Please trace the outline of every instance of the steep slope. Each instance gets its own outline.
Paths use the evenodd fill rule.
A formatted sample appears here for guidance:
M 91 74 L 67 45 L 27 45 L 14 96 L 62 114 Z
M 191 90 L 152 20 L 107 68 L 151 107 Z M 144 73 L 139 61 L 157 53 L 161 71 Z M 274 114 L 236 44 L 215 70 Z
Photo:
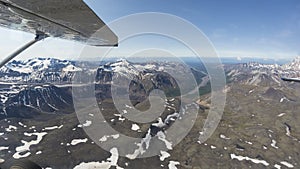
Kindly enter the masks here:
M 281 77 L 282 71 L 281 67 L 278 65 L 269 65 L 251 62 L 251 63 L 240 64 L 234 65 L 230 65 L 224 66 L 230 81 L 240 82 L 245 84 L 252 85 L 273 86 L 278 86 L 282 85 Z
M 156 89 L 160 89 L 164 91 L 167 96 L 175 96 L 180 94 L 179 86 L 174 78 L 169 72 L 177 73 L 177 78 L 183 81 L 183 80 L 188 79 L 185 75 L 188 73 L 192 73 L 198 83 L 201 83 L 202 78 L 207 75 L 202 72 L 200 72 L 185 65 L 175 62 L 159 62 L 137 63 L 131 63 L 126 60 L 122 59 L 112 63 L 108 63 L 101 66 L 97 69 L 96 80 L 97 84 L 112 84 L 113 79 L 116 79 L 117 83 L 121 86 L 127 87 L 128 80 L 131 81 L 129 89 L 134 96 L 132 97 L 138 97 L 139 94 L 143 95 L 143 97 L 148 95 L 151 90 Z M 192 88 L 188 90 L 193 90 Z
M 61 114 L 73 112 L 72 102 L 72 98 L 71 93 L 66 90 L 68 89 L 59 88 L 53 85 L 34 85 L 30 86 L 26 86 L 18 92 L 9 95 L 7 99 L 2 103 L 1 108 L 2 106 L 0 118 L 18 117 L 25 118 L 32 118 L 42 113 L 53 114 Z

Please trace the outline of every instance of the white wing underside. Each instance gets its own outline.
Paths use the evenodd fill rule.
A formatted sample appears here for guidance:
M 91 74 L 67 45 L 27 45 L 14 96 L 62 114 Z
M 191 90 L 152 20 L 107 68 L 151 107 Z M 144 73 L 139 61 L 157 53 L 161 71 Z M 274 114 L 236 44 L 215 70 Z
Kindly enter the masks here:
M 81 0 L 0 0 L 0 26 L 32 33 L 42 32 L 51 37 L 54 37 L 82 42 L 94 46 L 117 46 L 118 42 L 118 38 L 100 18 Z

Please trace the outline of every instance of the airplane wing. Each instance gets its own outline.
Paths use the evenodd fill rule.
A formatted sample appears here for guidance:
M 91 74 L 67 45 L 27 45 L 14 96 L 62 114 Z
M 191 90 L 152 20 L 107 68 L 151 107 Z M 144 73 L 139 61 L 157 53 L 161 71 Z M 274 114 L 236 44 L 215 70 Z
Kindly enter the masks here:
M 86 43 L 93 46 L 117 46 L 118 42 L 118 38 L 100 18 L 81 0 L 0 0 L 0 26 L 32 33 L 37 34 L 37 32 L 42 32 L 48 36 L 77 41 Z M 98 29 L 102 30 L 93 36 L 92 36 Z
M 295 82 L 300 82 L 300 78 L 293 78 L 282 77 L 280 78 L 284 81 Z

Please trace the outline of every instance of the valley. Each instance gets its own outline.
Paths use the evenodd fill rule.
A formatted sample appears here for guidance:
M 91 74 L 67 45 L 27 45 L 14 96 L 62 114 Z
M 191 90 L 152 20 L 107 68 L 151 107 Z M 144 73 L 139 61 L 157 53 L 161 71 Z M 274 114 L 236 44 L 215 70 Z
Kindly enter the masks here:
M 300 84 L 293 82 L 285 82 L 280 79 L 282 75 L 292 77 L 298 76 L 300 60 L 296 59 L 291 63 L 283 65 L 253 63 L 231 64 L 225 64 L 224 68 L 228 79 L 226 89 L 227 96 L 225 109 L 221 120 L 215 132 L 206 142 L 200 143 L 198 138 L 202 134 L 202 130 L 210 105 L 210 91 L 200 95 L 200 99 L 194 101 L 199 108 L 192 130 L 186 132 L 187 136 L 179 143 L 172 148 L 172 142 L 162 139 L 170 127 L 178 120 L 184 119 L 185 115 L 180 113 L 180 106 L 185 104 L 178 93 L 178 86 L 172 77 L 160 71 L 170 68 L 187 69 L 175 63 L 132 63 L 124 60 L 108 63 L 92 69 L 96 79 L 92 84 L 76 83 L 61 79 L 71 79 L 78 70 L 87 71 L 72 62 L 56 60 L 54 65 L 65 65 L 60 67 L 54 68 L 51 64 L 44 64 L 46 60 L 35 61 L 15 62 L 10 70 L 6 67 L 2 77 L 7 76 L 8 82 L 0 84 L 1 91 L 0 142 L 0 158 L 3 163 L 12 159 L 30 159 L 45 168 L 86 168 L 90 167 L 107 168 L 164 168 L 168 169 L 183 168 L 298 168 L 300 159 L 299 151 L 300 145 L 299 119 L 300 97 Z M 139 123 L 126 119 L 123 113 L 132 111 L 132 109 L 147 110 L 149 106 L 148 94 L 154 89 L 160 89 L 166 92 L 165 108 L 160 118 L 148 123 Z M 124 105 L 122 112 L 117 111 L 112 98 L 111 89 L 113 76 L 125 76 L 134 79 L 130 84 L 129 91 L 130 103 L 133 105 Z M 98 144 L 108 144 L 122 138 L 122 134 L 137 138 L 144 138 L 142 145 L 149 145 L 148 149 L 144 146 L 138 147 L 125 157 L 120 155 L 122 150 L 114 147 L 107 151 L 99 147 Z M 91 130 L 95 131 L 99 122 L 96 110 L 100 110 L 106 122 L 121 135 L 108 133 L 95 141 L 84 132 Z M 156 138 L 163 147 L 159 156 L 144 158 L 137 158 L 143 151 L 147 152 L 154 144 Z M 200 92 L 209 88 L 208 76 L 203 72 L 195 69 L 194 73 Z M 76 115 L 73 105 L 72 88 L 76 89 L 82 98 Z M 90 97 L 84 88 L 94 86 L 94 98 Z M 36 68 L 35 73 L 21 74 L 16 67 L 31 71 Z M 36 72 L 55 72 L 55 74 L 42 76 Z M 78 121 L 78 112 L 87 119 L 82 122 Z M 34 62 L 44 66 L 38 67 L 27 66 Z M 97 104 L 89 104 L 95 97 Z M 35 82 L 35 77 L 39 77 L 39 82 Z M 72 67 L 71 71 L 64 67 Z M 193 93 L 196 89 L 189 89 Z

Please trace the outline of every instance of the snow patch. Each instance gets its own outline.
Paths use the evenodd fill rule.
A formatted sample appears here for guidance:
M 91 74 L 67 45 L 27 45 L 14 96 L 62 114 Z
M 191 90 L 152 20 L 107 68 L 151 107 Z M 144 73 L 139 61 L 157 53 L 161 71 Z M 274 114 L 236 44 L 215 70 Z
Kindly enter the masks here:
M 168 168 L 171 169 L 177 169 L 176 165 L 180 165 L 181 164 L 177 161 L 169 161 Z
M 87 127 L 91 126 L 92 122 L 92 121 L 87 120 L 84 124 L 81 124 L 85 127 Z
M 262 164 L 266 166 L 269 166 L 269 163 L 264 160 L 254 159 L 246 156 L 246 157 L 233 154 L 230 154 L 231 159 L 236 159 L 240 161 L 247 160 L 245 161 L 250 161 L 256 164 Z
M 220 138 L 228 140 L 231 139 L 222 134 L 220 134 Z
M 105 142 L 109 139 L 108 138 L 118 139 L 120 135 L 118 134 L 114 134 L 116 135 L 109 135 L 111 136 L 107 135 L 106 135 L 99 139 L 100 142 Z
M 279 162 L 283 165 L 284 165 L 289 168 L 294 168 L 294 165 L 291 164 L 285 161 L 281 161 L 283 162 Z
M 82 143 L 85 143 L 89 140 L 86 138 L 84 139 L 73 139 L 70 144 L 74 146 L 75 145 Z
M 140 129 L 140 127 L 136 124 L 132 124 L 131 130 L 136 131 Z
M 40 143 L 45 135 L 47 135 L 47 132 L 42 132 L 40 133 L 24 133 L 25 136 L 29 136 L 29 137 L 34 135 L 37 136 L 36 140 L 29 141 L 29 142 L 22 140 L 21 141 L 24 145 L 17 147 L 16 148 L 16 153 L 12 156 L 16 159 L 25 158 L 23 157 L 28 157 L 31 153 L 29 152 L 32 145 L 36 145 Z M 21 154 L 25 152 L 27 151 L 28 152 L 22 155 Z
M 5 131 L 10 132 L 18 130 L 17 129 L 17 127 L 12 125 L 9 125 L 8 128 L 5 129 Z
M 281 169 L 281 166 L 277 164 L 276 164 L 273 166 L 277 169 Z
M 284 116 L 286 113 L 282 113 L 280 114 L 276 115 L 279 117 L 280 117 Z
M 51 130 L 60 129 L 64 126 L 62 125 L 58 126 L 46 127 L 45 128 L 41 130 L 43 131 L 47 131 Z
M 291 136 L 290 130 L 289 126 L 285 126 L 286 128 L 286 134 L 287 136 Z
M 160 130 L 157 134 L 159 140 L 163 141 L 165 144 L 167 149 L 172 150 L 172 143 L 167 140 L 166 141 L 166 137 L 165 134 L 161 131 Z
M 5 160 L 0 158 L 0 164 L 4 163 L 5 161 Z
M 160 156 L 160 161 L 164 161 L 166 158 L 170 157 L 170 154 L 168 152 L 164 151 L 160 151 L 161 155 Z
M 216 149 L 218 147 L 211 145 L 211 147 L 210 145 L 211 149 Z
M 21 122 L 18 122 L 18 124 L 22 127 L 26 128 L 27 126 Z
M 149 147 L 152 136 L 151 138 L 151 130 L 149 129 L 146 135 L 141 141 L 141 143 L 139 143 L 135 144 L 139 147 L 131 154 L 127 154 L 126 157 L 132 160 L 136 158 L 139 154 L 143 154 Z M 143 146 L 144 145 L 146 146 Z
M 118 149 L 116 148 L 112 148 L 110 151 L 111 155 L 106 161 L 98 162 L 89 162 L 87 163 L 83 162 L 73 168 L 76 169 L 110 169 L 112 167 L 116 167 L 118 169 L 123 169 L 122 167 L 118 166 L 117 162 L 118 162 L 119 155 L 118 154 Z
M 254 144 L 253 143 L 249 141 L 246 141 L 244 142 L 250 145 Z
M 10 148 L 8 147 L 0 147 L 0 151 L 7 150 Z
M 276 140 L 272 140 L 271 146 L 277 149 L 280 148 L 276 146 L 276 142 L 277 144 Z

